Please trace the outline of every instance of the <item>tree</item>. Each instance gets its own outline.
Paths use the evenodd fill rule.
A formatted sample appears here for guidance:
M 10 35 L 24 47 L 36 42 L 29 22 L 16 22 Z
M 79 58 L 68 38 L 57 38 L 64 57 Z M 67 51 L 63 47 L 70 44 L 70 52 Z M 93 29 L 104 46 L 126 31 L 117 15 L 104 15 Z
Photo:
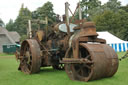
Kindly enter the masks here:
M 9 31 L 15 31 L 14 27 L 14 23 L 12 19 L 10 19 L 8 23 L 6 25 L 6 29 Z
M 0 26 L 3 27 L 4 27 L 4 23 L 0 17 Z
M 128 11 L 128 5 L 124 6 L 121 6 L 120 9 L 125 10 L 127 13 Z
M 93 19 L 96 15 L 99 15 L 105 12 L 105 11 L 109 11 L 118 12 L 121 6 L 121 2 L 117 0 L 109 0 L 108 2 L 103 5 L 99 6 L 94 8 L 89 11 L 90 16 L 89 17 L 92 21 Z
M 42 7 L 40 7 L 36 10 L 32 12 L 26 7 L 25 8 L 23 3 L 19 11 L 19 13 L 15 21 L 13 23 L 13 20 L 11 20 L 6 24 L 6 28 L 10 31 L 16 31 L 22 36 L 26 36 L 27 32 L 28 24 L 28 20 L 38 19 L 40 20 L 44 20 L 46 16 L 47 17 L 48 17 L 49 24 L 52 24 L 56 22 L 55 20 L 56 18 L 55 14 L 56 15 L 53 10 L 53 4 L 50 2 L 45 3 Z M 37 29 L 38 28 L 38 24 L 35 22 L 31 24 L 33 25 L 32 26 L 33 30 Z M 43 28 L 45 25 L 44 25 L 39 26 Z
M 82 0 L 81 2 L 82 12 L 84 19 L 85 17 L 88 18 L 86 17 L 93 15 L 91 14 L 91 10 L 92 10 L 96 8 L 101 6 L 101 2 L 98 0 Z
M 120 8 L 121 6 L 121 2 L 117 0 L 109 0 L 106 4 L 102 5 L 105 7 L 103 8 L 106 8 L 115 12 L 117 12 Z
M 96 16 L 94 16 L 96 17 L 92 20 L 96 23 L 97 31 L 108 31 L 122 39 L 127 40 L 128 40 L 128 37 L 126 37 L 128 34 L 128 28 L 127 30 L 128 26 L 128 13 L 123 10 L 119 10 L 119 11 L 115 13 L 115 12 L 108 10 L 110 11 L 104 11 L 104 13 Z
M 28 23 L 28 19 L 29 20 L 33 19 L 31 17 L 31 11 L 26 7 L 25 9 L 23 3 L 20 9 L 19 14 L 14 23 L 14 30 L 18 32 L 20 35 L 24 35 L 27 34 Z
M 52 3 L 48 1 L 49 2 L 45 3 L 42 7 L 39 7 L 36 11 L 32 12 L 32 18 L 35 19 L 45 20 L 45 17 L 48 17 L 48 22 L 49 24 L 53 24 L 54 23 L 56 18 L 55 15 L 54 11 L 53 10 L 53 4 Z

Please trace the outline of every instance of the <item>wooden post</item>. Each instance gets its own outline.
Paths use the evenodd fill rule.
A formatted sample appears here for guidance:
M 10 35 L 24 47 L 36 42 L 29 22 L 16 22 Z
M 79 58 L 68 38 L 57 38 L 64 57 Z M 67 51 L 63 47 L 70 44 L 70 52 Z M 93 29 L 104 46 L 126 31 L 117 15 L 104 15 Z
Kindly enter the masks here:
M 78 5 L 79 3 L 79 20 L 82 20 L 82 15 L 80 3 L 80 0 L 79 1 Z
M 31 38 L 32 38 L 32 33 L 31 24 L 31 20 L 28 20 L 28 37 Z
M 66 20 L 67 32 L 67 33 L 70 37 L 70 29 L 69 24 L 70 26 L 69 19 L 69 11 L 68 13 L 69 3 L 67 1 L 65 4 L 65 10 Z
M 46 38 L 48 34 L 48 17 L 46 15 L 45 19 L 46 29 Z

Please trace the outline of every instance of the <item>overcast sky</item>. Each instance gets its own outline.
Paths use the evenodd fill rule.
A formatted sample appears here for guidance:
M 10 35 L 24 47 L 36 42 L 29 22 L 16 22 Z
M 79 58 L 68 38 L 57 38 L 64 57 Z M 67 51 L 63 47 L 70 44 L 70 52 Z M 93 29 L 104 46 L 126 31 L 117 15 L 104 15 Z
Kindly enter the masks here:
M 37 9 L 37 8 L 41 6 L 48 1 L 51 1 L 53 3 L 54 7 L 54 12 L 61 15 L 64 14 L 64 3 L 67 1 L 70 3 L 70 8 L 74 11 L 76 7 L 76 4 L 79 0 L 0 0 L 0 18 L 6 23 L 10 20 L 8 19 L 12 19 L 15 20 L 17 16 L 22 3 L 24 3 L 24 6 L 27 7 L 28 7 L 28 9 L 32 11 Z M 118 0 L 122 2 L 122 5 L 124 5 L 128 4 L 128 0 Z M 107 2 L 109 0 L 99 0 L 103 3 Z

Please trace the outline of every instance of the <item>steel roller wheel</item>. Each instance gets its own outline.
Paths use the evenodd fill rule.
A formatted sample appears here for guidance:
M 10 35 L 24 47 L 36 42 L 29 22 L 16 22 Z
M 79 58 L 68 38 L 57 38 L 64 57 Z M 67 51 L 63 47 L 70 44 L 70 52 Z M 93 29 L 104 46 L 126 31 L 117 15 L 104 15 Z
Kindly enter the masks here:
M 66 72 L 71 80 L 87 81 L 88 81 L 92 73 L 92 69 L 91 71 L 93 64 L 91 63 L 87 63 L 89 64 L 83 63 L 79 64 L 81 63 L 74 63 L 76 64 L 72 63 L 70 64 L 65 64 L 65 68 Z M 87 48 L 86 50 L 85 48 L 81 46 L 79 50 L 80 50 L 79 53 L 79 57 L 81 58 L 85 58 L 89 60 L 89 61 L 93 61 L 91 59 L 91 57 L 88 51 L 87 52 Z M 73 57 L 72 50 L 71 49 L 68 56 L 70 57 L 68 58 Z
M 37 41 L 33 39 L 28 39 L 24 41 L 21 46 L 21 50 L 20 55 L 21 53 L 20 58 L 21 56 L 20 60 L 20 64 L 19 69 L 23 72 L 27 74 L 30 74 L 35 73 L 40 71 L 41 62 L 40 53 L 40 49 L 39 45 Z

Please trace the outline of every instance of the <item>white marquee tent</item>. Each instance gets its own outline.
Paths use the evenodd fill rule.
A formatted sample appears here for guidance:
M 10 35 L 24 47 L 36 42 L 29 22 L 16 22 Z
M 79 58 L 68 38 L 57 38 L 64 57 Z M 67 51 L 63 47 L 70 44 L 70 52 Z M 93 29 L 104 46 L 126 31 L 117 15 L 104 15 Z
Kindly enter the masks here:
M 107 44 L 111 46 L 116 52 L 120 52 L 124 51 L 124 52 L 128 50 L 128 41 L 124 41 L 115 36 L 110 33 L 106 31 L 102 31 L 104 32 L 96 32 L 99 34 L 98 38 L 101 38 L 106 40 Z

